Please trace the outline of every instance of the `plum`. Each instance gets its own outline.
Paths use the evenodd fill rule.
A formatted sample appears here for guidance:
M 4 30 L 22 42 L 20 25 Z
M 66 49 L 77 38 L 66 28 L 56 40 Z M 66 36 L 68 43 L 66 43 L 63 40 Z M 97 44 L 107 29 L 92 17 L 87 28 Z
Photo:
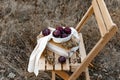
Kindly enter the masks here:
M 62 64 L 66 62 L 66 57 L 62 56 L 61 55 L 58 59 L 58 61 Z
M 68 34 L 64 33 L 62 35 L 61 33 L 61 38 L 69 37 L 68 36 Z
M 58 26 L 57 25 L 56 30 L 59 30 L 61 32 L 64 30 L 62 26 Z
M 58 38 L 59 37 L 61 36 L 61 32 L 59 30 L 55 30 L 53 33 L 53 36 Z
M 64 31 L 66 34 L 71 34 L 71 30 L 70 27 L 66 27 L 65 26 Z
M 51 31 L 49 30 L 51 29 L 45 28 L 46 29 L 42 30 L 42 34 L 45 36 L 49 35 Z

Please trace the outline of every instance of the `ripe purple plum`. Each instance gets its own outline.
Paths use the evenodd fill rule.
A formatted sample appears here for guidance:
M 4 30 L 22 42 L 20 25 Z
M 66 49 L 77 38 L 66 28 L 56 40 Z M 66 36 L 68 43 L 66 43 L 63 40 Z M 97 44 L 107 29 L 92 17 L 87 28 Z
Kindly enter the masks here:
M 58 38 L 59 37 L 61 36 L 61 32 L 59 30 L 55 30 L 53 33 L 53 36 Z
M 68 36 L 68 34 L 64 33 L 62 35 L 61 33 L 61 38 L 69 37 Z
M 57 28 L 56 26 L 56 30 L 59 30 L 61 32 L 64 30 L 62 26 L 58 26 Z
M 66 58 L 64 56 L 60 56 L 58 59 L 58 61 L 62 64 L 66 62 Z
M 66 34 L 71 34 L 71 30 L 70 27 L 66 27 L 65 26 L 64 31 Z
M 49 35 L 51 31 L 49 30 L 51 29 L 45 28 L 42 32 L 43 35 L 45 36 Z

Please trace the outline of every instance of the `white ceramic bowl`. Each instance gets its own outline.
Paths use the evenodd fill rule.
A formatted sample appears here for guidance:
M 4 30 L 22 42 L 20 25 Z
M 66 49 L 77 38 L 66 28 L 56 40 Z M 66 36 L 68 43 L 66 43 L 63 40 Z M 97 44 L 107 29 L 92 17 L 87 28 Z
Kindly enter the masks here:
M 70 27 L 71 29 L 71 35 L 70 33 L 67 37 L 63 38 L 57 38 L 52 35 L 52 38 L 54 42 L 59 43 L 66 42 L 70 40 L 74 31 L 72 27 Z
M 52 38 L 54 42 L 59 43 L 66 42 L 71 39 L 72 35 L 71 33 L 70 35 L 64 38 L 57 38 L 53 36 Z

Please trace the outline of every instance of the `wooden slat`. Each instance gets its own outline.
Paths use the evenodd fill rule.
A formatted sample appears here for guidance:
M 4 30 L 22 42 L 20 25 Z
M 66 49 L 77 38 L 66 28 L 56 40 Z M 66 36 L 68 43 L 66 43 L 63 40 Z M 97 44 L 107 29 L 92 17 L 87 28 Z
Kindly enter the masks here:
M 56 80 L 55 77 L 55 73 L 56 72 L 52 71 L 52 80 Z
M 79 47 L 80 45 L 79 51 L 81 54 L 81 61 L 83 61 L 86 57 L 86 53 L 84 44 L 82 36 L 82 34 L 79 34 L 80 40 L 80 42 Z M 86 80 L 90 80 L 89 72 L 88 67 L 86 67 L 85 72 L 85 74 Z
M 70 77 L 68 80 L 76 80 L 80 74 L 84 71 L 87 66 L 88 68 L 89 63 L 95 58 L 98 53 L 105 45 L 109 40 L 115 33 L 117 31 L 117 27 L 115 26 L 114 26 L 110 29 L 109 33 L 106 33 L 104 37 L 101 38 L 98 42 L 89 53 L 86 57 L 81 63 L 81 64 L 76 70 Z
M 71 72 L 75 71 L 75 70 L 77 66 L 77 62 L 74 63 L 74 61 L 76 57 L 76 53 L 75 53 L 71 56 L 70 60 L 70 64 L 71 68 L 70 66 L 71 70 L 70 68 Z
M 39 70 L 44 71 L 45 71 L 45 59 L 44 55 L 41 55 L 40 59 L 39 60 L 39 66 L 40 64 Z
M 88 68 L 86 68 L 85 73 L 86 80 L 90 80 L 89 72 Z
M 92 4 L 86 13 L 81 20 L 76 27 L 76 29 L 79 33 L 81 29 L 86 22 L 93 13 L 93 9 Z
M 105 4 L 104 0 L 97 0 L 98 3 L 103 17 L 105 22 L 108 29 L 110 29 L 113 24 L 113 22 L 107 8 Z
M 69 61 L 69 59 L 66 59 L 66 63 L 64 64 L 62 64 L 63 70 L 68 70 L 66 71 L 70 70 Z
M 49 64 L 48 60 L 46 63 L 46 70 L 53 70 L 53 65 L 51 64 Z M 53 56 L 53 52 L 52 52 L 48 50 L 47 49 L 47 54 L 50 54 L 48 55 Z
M 82 34 L 81 33 L 79 34 L 80 40 L 79 48 L 80 46 L 79 51 L 81 54 L 81 61 L 83 61 L 86 56 L 85 46 L 84 45 L 82 37 Z
M 61 64 L 58 62 L 59 55 L 55 54 L 54 53 L 55 57 L 55 62 L 56 62 L 55 66 L 55 70 L 62 70 Z
M 79 64 L 75 63 L 77 64 L 71 64 L 73 63 L 70 64 L 71 68 L 71 72 L 73 72 L 78 68 L 76 67 L 80 66 L 80 62 Z
M 98 25 L 98 26 L 100 30 L 101 36 L 104 36 L 107 31 L 106 25 L 104 23 L 103 17 L 101 13 L 98 5 L 96 1 L 97 0 L 93 0 L 92 4 L 94 11 L 95 15 Z
M 66 72 L 62 71 L 54 71 L 55 73 L 65 80 L 68 80 L 69 76 L 70 77 Z

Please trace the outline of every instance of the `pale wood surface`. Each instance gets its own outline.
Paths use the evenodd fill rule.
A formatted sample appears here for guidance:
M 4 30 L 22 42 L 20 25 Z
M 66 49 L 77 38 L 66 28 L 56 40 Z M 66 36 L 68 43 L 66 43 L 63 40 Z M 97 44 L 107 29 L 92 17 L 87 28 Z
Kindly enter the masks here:
M 78 34 L 80 35 L 80 42 L 79 47 L 80 45 L 79 51 L 81 54 L 81 63 L 86 57 L 86 52 L 83 40 L 82 34 Z M 86 80 L 90 80 L 89 72 L 88 67 L 86 67 L 85 72 L 85 74 Z
M 86 68 L 85 71 L 85 76 L 86 80 L 90 80 L 90 77 L 88 68 Z
M 76 59 L 76 54 L 73 54 L 70 59 L 71 69 L 72 73 L 76 68 L 77 64 L 76 61 L 74 64 L 75 57 Z
M 81 61 L 83 61 L 86 56 L 86 53 L 84 43 L 82 38 L 82 34 L 78 34 L 80 35 L 80 43 L 79 48 L 80 46 L 79 51 L 81 54 Z
M 102 36 L 104 36 L 107 31 L 107 28 L 104 22 L 103 17 L 102 15 L 99 7 L 96 0 L 92 0 L 94 1 L 92 3 L 95 15 L 98 25 L 101 35 Z
M 55 76 L 55 72 L 53 70 L 52 72 L 52 80 L 56 80 Z
M 56 62 L 55 66 L 55 70 L 62 70 L 62 66 L 61 65 L 58 61 L 59 55 L 55 54 L 55 62 Z
M 50 63 L 46 60 L 46 70 L 53 70 L 53 66 L 54 67 L 52 64 L 48 64 Z M 49 55 L 53 56 L 53 52 L 49 51 Z M 46 51 L 48 52 L 47 49 Z
M 66 59 L 66 63 L 62 64 L 61 65 L 58 61 L 58 59 L 60 56 L 56 54 L 49 50 L 46 50 L 47 54 L 52 55 L 54 54 L 55 60 L 55 65 L 49 63 L 46 59 L 44 55 L 42 55 L 39 61 L 40 61 L 40 63 L 41 67 L 39 69 L 43 71 L 46 70 L 64 70 L 69 71 L 69 70 L 73 71 L 81 64 L 77 62 L 73 63 L 73 62 L 71 64 L 71 61 L 70 62 L 69 59 Z M 73 61 L 73 59 L 76 59 L 76 53 L 74 53 L 70 59 L 70 61 L 71 59 Z M 45 67 L 46 65 L 46 69 Z
M 99 6 L 101 10 L 101 12 L 102 14 L 107 27 L 109 30 L 111 27 L 112 24 L 113 26 L 113 22 L 107 8 L 104 2 L 104 0 L 97 0 Z
M 66 59 L 66 63 L 64 64 L 62 64 L 63 70 L 65 70 L 69 71 L 70 70 L 69 59 Z
M 80 64 L 81 63 L 77 64 L 70 64 L 71 68 L 71 72 L 74 72 Z

